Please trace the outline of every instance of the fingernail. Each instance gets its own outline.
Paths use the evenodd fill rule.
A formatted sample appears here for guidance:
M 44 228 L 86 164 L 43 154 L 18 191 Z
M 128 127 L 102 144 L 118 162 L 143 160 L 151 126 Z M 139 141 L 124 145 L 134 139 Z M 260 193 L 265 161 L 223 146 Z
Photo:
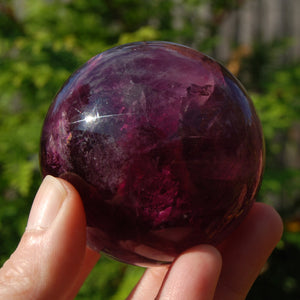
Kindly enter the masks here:
M 51 224 L 57 215 L 67 194 L 67 192 L 64 187 L 59 180 L 54 177 L 48 175 L 44 179 L 37 193 L 33 204 L 30 213 L 27 225 L 26 230 L 44 230 L 50 227 Z

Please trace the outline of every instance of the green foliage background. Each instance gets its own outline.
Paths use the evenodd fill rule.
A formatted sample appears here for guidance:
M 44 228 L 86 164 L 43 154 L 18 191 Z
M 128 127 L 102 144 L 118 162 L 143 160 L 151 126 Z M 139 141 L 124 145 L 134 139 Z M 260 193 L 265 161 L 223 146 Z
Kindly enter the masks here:
M 220 17 L 236 8 L 240 1 L 201 1 L 187 0 L 182 7 L 183 27 L 174 25 L 172 12 L 176 1 L 168 0 L 34 0 L 20 1 L 0 0 L 0 258 L 0 264 L 4 262 L 15 248 L 24 230 L 32 201 L 41 181 L 38 158 L 40 133 L 43 120 L 51 101 L 66 79 L 82 64 L 94 55 L 115 45 L 142 40 L 166 40 L 186 44 L 212 55 L 218 42 L 218 29 Z M 300 299 L 300 192 L 300 172 L 298 167 L 286 162 L 290 151 L 299 151 L 299 140 L 295 140 L 292 133 L 299 128 L 300 113 L 299 100 L 300 65 L 296 62 L 290 65 L 278 63 L 278 55 L 286 50 L 284 41 L 268 44 L 257 41 L 250 56 L 242 60 L 240 77 L 249 90 L 262 121 L 266 140 L 267 162 L 264 181 L 258 200 L 274 205 L 279 211 L 288 225 L 282 240 L 270 259 L 267 270 L 259 277 L 247 299 Z M 76 299 L 124 299 L 143 273 L 143 269 L 114 262 L 104 257 L 97 265 L 82 288 Z M 195 17 L 195 7 L 210 2 L 214 18 L 204 20 Z M 195 33 L 200 30 L 206 33 L 195 39 Z

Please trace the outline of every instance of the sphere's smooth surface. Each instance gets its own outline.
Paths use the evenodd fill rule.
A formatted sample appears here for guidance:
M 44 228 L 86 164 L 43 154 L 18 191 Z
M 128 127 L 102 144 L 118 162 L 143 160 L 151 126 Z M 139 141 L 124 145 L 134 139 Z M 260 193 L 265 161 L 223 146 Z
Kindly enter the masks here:
M 42 132 L 40 160 L 43 175 L 51 174 L 66 179 L 76 187 L 82 197 L 87 217 L 88 244 L 94 249 L 104 252 L 121 261 L 144 266 L 171 262 L 180 253 L 190 247 L 202 243 L 216 244 L 222 241 L 231 230 L 236 227 L 248 212 L 259 189 L 264 165 L 264 150 L 261 126 L 251 101 L 240 83 L 222 66 L 210 58 L 188 47 L 166 42 L 147 42 L 129 44 L 111 49 L 94 57 L 72 75 L 57 95 L 48 112 Z

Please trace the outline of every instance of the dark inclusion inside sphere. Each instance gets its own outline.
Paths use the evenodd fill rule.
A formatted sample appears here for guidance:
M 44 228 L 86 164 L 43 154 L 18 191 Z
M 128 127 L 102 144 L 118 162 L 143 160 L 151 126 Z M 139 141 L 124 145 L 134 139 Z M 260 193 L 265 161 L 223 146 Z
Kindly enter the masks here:
M 210 58 L 188 47 L 166 42 L 147 42 L 129 44 L 114 48 L 95 56 L 72 75 L 57 95 L 48 112 L 42 132 L 40 160 L 43 176 L 49 174 L 63 178 L 72 183 L 80 193 L 86 211 L 88 242 L 91 248 L 104 252 L 120 261 L 143 266 L 172 262 L 177 255 L 188 248 L 201 243 L 219 244 L 233 228 L 235 228 L 248 212 L 259 189 L 264 163 L 264 150 L 261 126 L 251 101 L 241 84 L 222 66 Z

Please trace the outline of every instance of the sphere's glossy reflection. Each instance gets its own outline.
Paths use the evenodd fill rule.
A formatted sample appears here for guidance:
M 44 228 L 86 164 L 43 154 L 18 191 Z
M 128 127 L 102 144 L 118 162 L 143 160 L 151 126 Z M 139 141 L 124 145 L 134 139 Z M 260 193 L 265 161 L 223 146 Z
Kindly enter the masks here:
M 217 244 L 242 220 L 251 207 L 260 184 L 264 161 L 263 139 L 260 124 L 251 102 L 245 91 L 233 76 L 215 61 L 187 47 L 165 42 L 147 42 L 130 44 L 111 49 L 94 57 L 70 77 L 56 97 L 49 111 L 44 124 L 41 141 L 41 166 L 43 175 L 49 174 L 67 179 L 75 186 L 81 195 L 87 215 L 89 245 L 96 250 L 103 251 L 119 260 L 133 264 L 146 265 L 170 262 L 185 249 L 200 243 Z

